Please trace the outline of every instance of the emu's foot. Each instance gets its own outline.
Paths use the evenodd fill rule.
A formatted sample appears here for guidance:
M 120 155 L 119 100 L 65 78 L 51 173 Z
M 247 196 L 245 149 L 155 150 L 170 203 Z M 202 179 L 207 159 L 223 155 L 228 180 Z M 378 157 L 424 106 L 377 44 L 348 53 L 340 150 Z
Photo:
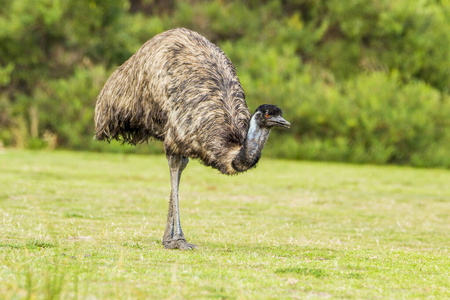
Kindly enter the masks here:
M 180 240 L 175 240 L 163 241 L 163 245 L 164 245 L 166 249 L 173 249 L 188 250 L 192 250 L 196 248 L 197 248 L 197 246 L 193 244 L 189 243 L 184 239 L 178 239 Z

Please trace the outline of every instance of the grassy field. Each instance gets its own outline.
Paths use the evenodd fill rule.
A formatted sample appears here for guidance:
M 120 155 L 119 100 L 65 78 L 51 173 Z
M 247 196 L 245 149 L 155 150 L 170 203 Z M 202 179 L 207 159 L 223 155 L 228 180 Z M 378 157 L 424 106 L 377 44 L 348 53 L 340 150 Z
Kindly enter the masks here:
M 285 161 L 263 158 L 256 169 L 240 176 L 226 177 L 191 160 L 181 179 L 181 219 L 186 238 L 200 248 L 193 251 L 165 250 L 160 243 L 165 225 L 170 185 L 167 163 L 164 156 L 154 156 L 65 152 L 40 152 L 7 150 L 0 154 L 0 294 L 2 299 L 159 299 L 188 299 L 211 298 L 238 299 L 379 298 L 387 299 L 436 298 L 449 298 L 450 194 L 450 171 L 407 168 Z

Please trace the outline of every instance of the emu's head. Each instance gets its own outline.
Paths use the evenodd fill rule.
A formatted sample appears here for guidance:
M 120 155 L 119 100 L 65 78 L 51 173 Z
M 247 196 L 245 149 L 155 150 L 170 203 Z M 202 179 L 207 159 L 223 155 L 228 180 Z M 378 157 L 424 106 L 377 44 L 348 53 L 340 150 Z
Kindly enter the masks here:
M 271 127 L 277 126 L 286 128 L 290 128 L 291 124 L 282 117 L 282 110 L 274 105 L 265 104 L 258 107 L 254 113 L 254 117 L 256 121 L 260 127 L 273 128 Z

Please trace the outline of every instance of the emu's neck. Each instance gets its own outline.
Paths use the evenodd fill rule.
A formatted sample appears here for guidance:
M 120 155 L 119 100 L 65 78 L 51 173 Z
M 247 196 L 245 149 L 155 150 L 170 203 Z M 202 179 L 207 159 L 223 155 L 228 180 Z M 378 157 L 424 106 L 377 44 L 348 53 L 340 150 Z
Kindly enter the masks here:
M 233 159 L 232 164 L 233 168 L 238 172 L 242 172 L 254 167 L 259 160 L 260 159 L 262 150 L 269 136 L 270 130 L 269 128 L 259 126 L 255 118 L 256 114 L 251 117 L 250 124 L 245 142 L 237 156 Z

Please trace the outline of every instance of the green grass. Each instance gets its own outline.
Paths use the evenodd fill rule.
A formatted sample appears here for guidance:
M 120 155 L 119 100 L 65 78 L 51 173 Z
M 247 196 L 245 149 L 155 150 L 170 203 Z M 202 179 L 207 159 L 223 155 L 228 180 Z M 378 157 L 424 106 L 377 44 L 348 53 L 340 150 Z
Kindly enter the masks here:
M 370 166 L 286 161 L 263 158 L 257 168 L 239 176 L 227 177 L 192 160 L 182 176 L 180 192 L 182 225 L 187 239 L 200 247 L 194 251 L 166 251 L 160 243 L 165 225 L 170 185 L 167 163 L 164 156 L 149 156 L 71 152 L 40 152 L 7 150 L 0 154 L 0 294 L 2 299 L 131 299 L 154 298 L 187 299 L 212 298 L 243 299 L 363 298 L 372 299 L 449 298 L 450 171 L 388 166 Z

